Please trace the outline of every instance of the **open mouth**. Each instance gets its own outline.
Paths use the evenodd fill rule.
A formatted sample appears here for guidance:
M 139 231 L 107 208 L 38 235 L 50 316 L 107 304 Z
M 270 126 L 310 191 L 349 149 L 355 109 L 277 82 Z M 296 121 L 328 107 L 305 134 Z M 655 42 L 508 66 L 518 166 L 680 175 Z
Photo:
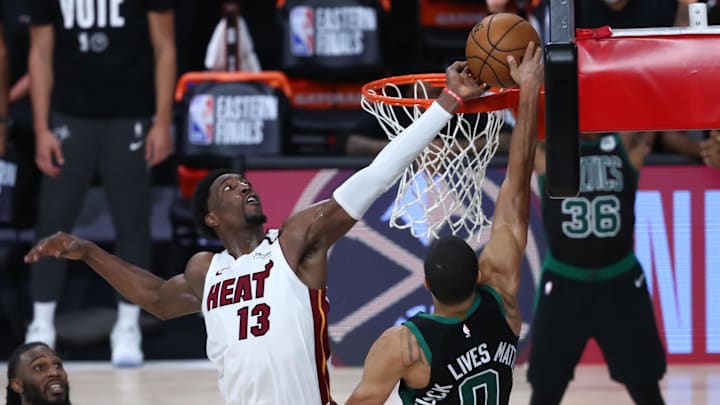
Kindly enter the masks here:
M 250 194 L 246 199 L 245 203 L 251 205 L 260 205 L 260 201 L 258 197 L 255 195 Z
M 64 384 L 60 382 L 51 382 L 46 386 L 49 393 L 54 396 L 64 395 L 66 391 L 65 388 Z

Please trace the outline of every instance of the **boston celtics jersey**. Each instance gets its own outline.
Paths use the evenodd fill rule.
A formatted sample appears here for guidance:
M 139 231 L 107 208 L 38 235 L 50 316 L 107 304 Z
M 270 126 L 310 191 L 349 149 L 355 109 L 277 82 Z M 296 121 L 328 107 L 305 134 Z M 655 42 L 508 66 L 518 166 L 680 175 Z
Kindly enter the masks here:
M 422 389 L 414 389 L 407 386 L 404 381 L 400 382 L 399 394 L 404 404 L 424 405 L 461 404 L 495 405 L 508 403 L 513 380 L 513 370 L 515 362 L 518 338 L 511 329 L 506 320 L 501 299 L 497 292 L 488 286 L 478 287 L 476 298 L 471 307 L 463 317 L 449 318 L 423 313 L 418 313 L 404 324 L 415 336 L 431 367 L 430 383 Z
M 629 161 L 622 140 L 618 134 L 607 134 L 594 141 L 585 140 L 581 141 L 580 193 L 578 197 L 562 199 L 552 199 L 547 196 L 544 189 L 540 192 L 543 197 L 542 217 L 549 248 L 549 253 L 546 260 L 546 268 L 557 271 L 559 267 L 567 273 L 590 273 L 594 272 L 610 277 L 635 264 L 635 256 L 633 255 L 634 209 L 639 173 Z M 541 176 L 540 183 L 543 189 L 545 176 Z

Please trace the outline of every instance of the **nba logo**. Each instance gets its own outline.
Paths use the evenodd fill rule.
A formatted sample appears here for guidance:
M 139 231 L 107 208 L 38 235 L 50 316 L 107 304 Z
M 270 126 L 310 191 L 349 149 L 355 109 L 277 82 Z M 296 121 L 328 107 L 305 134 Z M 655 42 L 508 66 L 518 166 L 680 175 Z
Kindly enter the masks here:
M 214 97 L 211 95 L 203 95 L 195 95 L 190 102 L 189 113 L 189 140 L 190 144 L 199 145 L 212 145 L 214 136 Z
M 290 53 L 294 56 L 303 56 L 307 57 L 312 56 L 315 52 L 315 40 L 314 17 L 314 12 L 311 7 L 303 6 L 291 8 L 289 21 L 290 29 Z

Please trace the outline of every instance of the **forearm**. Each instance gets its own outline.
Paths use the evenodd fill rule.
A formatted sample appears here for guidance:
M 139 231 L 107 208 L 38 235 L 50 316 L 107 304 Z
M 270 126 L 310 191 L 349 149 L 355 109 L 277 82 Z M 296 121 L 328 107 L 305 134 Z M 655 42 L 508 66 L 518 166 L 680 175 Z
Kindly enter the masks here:
M 520 98 L 518 108 L 518 120 L 512 134 L 510 143 L 509 158 L 505 179 L 502 183 L 496 204 L 496 210 L 493 217 L 493 234 L 498 228 L 507 226 L 517 241 L 520 248 L 524 249 L 527 238 L 527 226 L 529 219 L 530 182 L 535 163 L 535 154 L 537 146 L 537 124 L 539 85 L 521 85 Z
M 332 195 L 338 203 L 352 218 L 359 220 L 374 201 L 378 197 L 392 186 L 408 165 L 412 163 L 423 149 L 429 144 L 452 117 L 452 112 L 456 111 L 458 107 L 455 100 L 443 93 L 421 117 L 385 146 L 369 166 L 356 173 L 346 181 Z
M 338 203 L 352 218 L 359 220 L 374 201 L 395 183 L 404 170 L 435 137 L 440 130 L 445 126 L 452 116 L 448 110 L 454 112 L 457 108 L 457 103 L 449 96 L 442 94 L 421 117 L 402 132 L 383 148 L 370 165 L 356 173 L 346 181 L 332 195 Z
M 539 90 L 539 86 L 534 84 L 521 87 L 518 109 L 518 120 L 512 134 L 510 142 L 508 168 L 506 176 L 506 181 L 517 183 L 516 187 L 518 192 L 529 187 L 531 176 L 534 166 L 537 143 L 537 122 Z
M 176 50 L 174 45 L 168 44 L 155 49 L 154 53 L 155 61 L 155 98 L 156 102 L 155 119 L 156 124 L 170 126 L 171 122 L 172 98 L 176 76 Z
M 91 242 L 84 242 L 88 244 L 87 253 L 82 260 L 92 268 L 103 278 L 120 294 L 128 300 L 140 306 L 147 311 L 160 318 L 166 317 L 160 307 L 160 293 L 165 280 L 147 271 L 128 263 L 116 256 L 110 254 Z
M 38 54 L 38 52 L 31 49 L 29 61 L 30 87 L 34 127 L 36 132 L 48 129 L 51 91 L 53 85 L 52 62 L 48 58 Z

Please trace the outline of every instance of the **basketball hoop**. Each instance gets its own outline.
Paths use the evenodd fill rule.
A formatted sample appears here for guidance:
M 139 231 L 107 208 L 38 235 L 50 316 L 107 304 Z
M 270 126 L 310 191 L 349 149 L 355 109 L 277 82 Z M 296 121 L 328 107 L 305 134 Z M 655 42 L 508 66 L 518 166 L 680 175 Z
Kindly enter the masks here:
M 498 135 L 504 122 L 507 109 L 516 108 L 519 97 L 519 89 L 505 89 L 489 92 L 480 99 L 465 103 L 455 116 L 405 171 L 401 177 L 389 221 L 391 227 L 410 230 L 413 236 L 436 240 L 446 225 L 453 234 L 468 240 L 475 236 L 479 241 L 482 230 L 491 225 L 482 208 L 482 186 L 488 165 L 495 154 L 499 143 Z M 391 140 L 420 117 L 432 103 L 445 85 L 445 75 L 440 73 L 398 76 L 381 79 L 366 84 L 363 88 L 362 108 L 375 117 L 387 136 Z

